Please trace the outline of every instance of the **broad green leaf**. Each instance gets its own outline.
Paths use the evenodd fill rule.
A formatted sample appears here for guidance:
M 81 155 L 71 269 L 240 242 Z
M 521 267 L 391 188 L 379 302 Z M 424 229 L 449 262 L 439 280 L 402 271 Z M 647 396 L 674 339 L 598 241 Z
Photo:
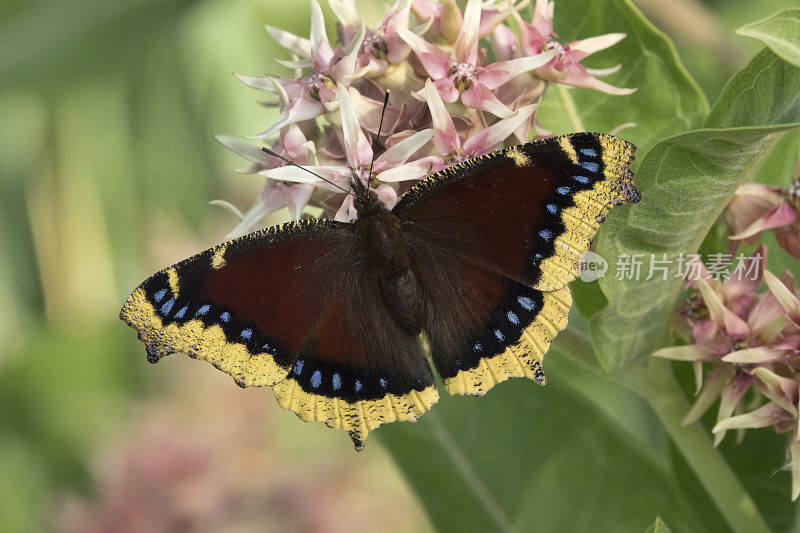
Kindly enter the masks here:
M 691 131 L 666 139 L 658 144 L 646 155 L 637 172 L 636 183 L 644 198 L 639 204 L 616 209 L 617 215 L 609 218 L 597 240 L 597 252 L 612 264 L 638 254 L 645 263 L 642 274 L 636 279 L 603 278 L 600 284 L 610 303 L 608 308 L 592 318 L 592 337 L 600 363 L 607 371 L 648 353 L 665 344 L 670 320 L 683 281 L 676 276 L 680 254 L 695 253 L 737 187 L 771 149 L 780 133 L 800 126 L 800 92 L 794 89 L 800 84 L 800 71 L 765 49 L 729 82 L 709 118 L 707 129 Z M 670 266 L 665 278 L 659 274 L 647 280 L 650 257 L 670 260 Z
M 640 154 L 644 154 L 660 139 L 701 125 L 708 111 L 706 100 L 699 88 L 680 62 L 672 42 L 656 28 L 628 0 L 559 0 L 555 5 L 554 24 L 559 40 L 563 43 L 609 33 L 622 32 L 628 36 L 613 46 L 587 58 L 582 63 L 591 68 L 606 68 L 621 65 L 620 72 L 600 79 L 618 87 L 637 88 L 637 92 L 627 96 L 616 96 L 588 89 L 551 85 L 544 97 L 538 117 L 545 126 L 556 134 L 582 130 L 608 132 L 625 123 L 633 123 L 637 125 L 623 130 L 620 135 L 638 146 Z
M 789 8 L 758 21 L 743 26 L 737 29 L 736 33 L 758 40 L 767 46 L 776 54 L 783 59 L 800 67 L 800 8 Z
M 681 495 L 675 493 L 675 482 L 661 451 L 663 445 L 641 443 L 619 424 L 619 420 L 640 412 L 640 430 L 661 437 L 661 429 L 652 427 L 652 414 L 634 394 L 568 362 L 561 353 L 552 353 L 547 363 L 549 382 L 543 389 L 521 379 L 499 385 L 484 398 L 454 397 L 443 395 L 436 407 L 414 424 L 391 424 L 377 432 L 417 492 L 434 526 L 443 531 L 621 531 L 644 530 L 658 513 L 681 531 L 705 531 L 704 520 Z
M 726 128 L 783 124 L 789 124 L 797 121 L 800 110 L 800 67 L 783 61 L 769 49 L 764 49 L 754 57 L 751 62 L 726 84 L 706 123 L 707 128 Z
M 797 176 L 798 168 L 798 159 L 800 155 L 800 131 L 794 130 L 782 134 L 771 153 L 762 162 L 752 175 L 751 181 L 768 184 L 773 186 L 787 188 Z

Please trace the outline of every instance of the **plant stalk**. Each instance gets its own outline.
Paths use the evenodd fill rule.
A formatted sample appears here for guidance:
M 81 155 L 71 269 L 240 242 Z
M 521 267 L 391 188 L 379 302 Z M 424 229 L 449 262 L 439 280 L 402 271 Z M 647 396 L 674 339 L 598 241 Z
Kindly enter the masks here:
M 588 336 L 575 328 L 569 327 L 558 336 L 558 351 L 583 367 L 594 370 L 599 378 L 613 380 L 639 394 L 650 404 L 666 431 L 693 471 L 733 531 L 742 533 L 769 532 L 769 528 L 752 499 L 720 452 L 714 447 L 707 430 L 699 422 L 686 426 L 682 425 L 682 419 L 690 405 L 673 375 L 668 362 L 652 359 L 642 362 L 634 362 L 612 377 L 604 374 L 594 355 Z

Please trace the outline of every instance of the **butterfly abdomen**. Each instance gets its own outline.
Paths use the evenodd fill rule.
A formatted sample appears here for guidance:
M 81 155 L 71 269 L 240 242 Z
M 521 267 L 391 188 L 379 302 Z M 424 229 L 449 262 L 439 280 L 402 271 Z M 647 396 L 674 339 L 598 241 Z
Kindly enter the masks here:
M 358 233 L 373 276 L 377 282 L 381 299 L 397 324 L 410 333 L 417 334 L 422 330 L 425 316 L 425 302 L 415 269 L 410 259 L 405 238 L 400 231 L 398 219 L 385 208 L 371 215 L 358 219 Z

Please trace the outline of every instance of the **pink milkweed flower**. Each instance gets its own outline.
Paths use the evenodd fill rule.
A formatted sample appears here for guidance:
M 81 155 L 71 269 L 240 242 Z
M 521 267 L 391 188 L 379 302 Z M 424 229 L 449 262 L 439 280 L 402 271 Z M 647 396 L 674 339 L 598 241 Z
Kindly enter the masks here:
M 396 65 L 402 62 L 410 53 L 410 47 L 396 32 L 397 27 L 408 28 L 411 0 L 398 0 L 395 4 L 388 9 L 383 19 L 374 30 L 367 27 L 357 58 L 356 72 L 350 76 L 356 78 L 385 75 L 391 65 Z M 329 0 L 328 2 L 339 22 L 339 33 L 343 42 L 353 39 L 359 32 L 362 22 L 361 18 L 353 0 Z M 415 34 L 421 30 L 415 29 Z
M 579 63 L 588 56 L 610 47 L 622 40 L 626 35 L 622 33 L 613 33 L 570 42 L 563 45 L 554 39 L 558 36 L 553 31 L 554 2 L 550 0 L 537 0 L 531 22 L 524 21 L 516 9 L 511 11 L 519 26 L 519 52 L 524 56 L 529 56 L 547 51 L 554 51 L 555 55 L 546 64 L 535 69 L 534 75 L 546 81 L 597 90 L 614 95 L 627 95 L 635 92 L 636 88 L 618 88 L 600 80 L 595 76 L 604 76 L 618 71 L 622 65 L 607 69 L 588 69 Z M 509 37 L 507 31 L 501 40 L 506 41 Z M 513 51 L 506 49 L 503 54 L 508 55 Z
M 755 242 L 763 231 L 773 230 L 780 246 L 796 259 L 800 259 L 800 163 L 798 169 L 798 178 L 786 189 L 753 183 L 746 183 L 739 187 L 725 210 L 725 218 L 730 234 L 730 239 L 734 241 L 743 240 L 748 243 Z
M 480 156 L 493 151 L 513 133 L 518 126 L 532 116 L 538 105 L 534 104 L 518 109 L 512 117 L 500 120 L 491 126 L 480 131 L 462 142 L 454 123 L 432 81 L 428 78 L 424 92 L 430 112 L 433 126 L 433 141 L 436 149 L 443 157 L 433 166 L 433 171 L 437 171 L 450 165 L 459 163 L 467 159 Z
M 800 301 L 794 279 L 787 271 L 779 278 L 766 271 L 764 278 L 770 290 L 765 299 L 768 307 L 785 313 L 769 321 L 766 326 L 774 331 L 781 330 L 786 335 L 784 345 L 787 352 L 777 357 L 774 353 L 764 352 L 749 358 L 756 366 L 750 372 L 756 379 L 755 383 L 757 390 L 770 401 L 753 412 L 720 419 L 712 431 L 722 435 L 726 430 L 767 427 L 772 426 L 778 433 L 793 432 L 789 447 L 791 460 L 790 465 L 792 473 L 792 501 L 796 500 L 800 495 L 800 431 L 798 411 L 800 367 Z
M 412 9 L 416 17 L 429 25 L 429 34 L 436 39 L 442 41 L 451 47 L 456 41 L 464 20 L 464 16 L 454 0 L 413 0 Z M 483 2 L 477 37 L 482 38 L 491 33 L 495 26 L 507 18 L 512 9 L 522 9 L 529 4 L 531 0 L 522 0 L 518 2 L 509 3 L 508 0 L 491 0 Z
M 518 76 L 544 65 L 556 56 L 556 51 L 550 50 L 524 57 L 489 64 L 485 66 L 479 58 L 479 31 L 481 15 L 481 0 L 469 0 L 464 13 L 463 23 L 451 53 L 447 54 L 440 48 L 406 29 L 398 28 L 398 34 L 409 44 L 416 54 L 444 102 L 449 103 L 459 101 L 467 107 L 492 113 L 500 118 L 508 118 L 514 115 L 513 111 L 497 98 L 493 91 Z
M 742 275 L 750 266 L 743 262 L 726 281 L 712 281 L 707 270 L 702 269 L 701 278 L 690 283 L 699 291 L 699 296 L 691 297 L 685 317 L 691 329 L 691 344 L 660 349 L 652 354 L 657 357 L 694 362 L 698 387 L 696 401 L 684 419 L 686 424 L 695 422 L 704 414 L 717 398 L 721 399 L 717 419 L 718 423 L 729 418 L 738 407 L 740 401 L 753 384 L 760 391 L 769 385 L 763 382 L 765 374 L 754 370 L 761 367 L 774 372 L 788 365 L 800 365 L 800 302 L 796 299 L 793 278 L 786 272 L 780 280 L 764 269 L 761 262 L 757 271 L 749 276 Z M 702 362 L 711 363 L 715 366 L 704 381 Z M 721 442 L 725 434 L 724 425 L 715 434 L 715 445 Z M 750 258 L 765 257 L 766 248 L 762 245 Z M 760 294 L 756 292 L 764 279 L 769 290 Z
M 797 376 L 788 377 L 780 375 L 764 367 L 758 367 L 753 370 L 753 374 L 758 378 L 757 383 L 759 392 L 770 401 L 753 411 L 729 417 L 717 423 L 712 431 L 716 434 L 722 434 L 729 430 L 741 430 L 757 428 L 773 427 L 777 433 L 793 432 L 789 447 L 790 460 L 789 465 L 792 475 L 791 501 L 796 501 L 800 495 L 800 429 L 798 425 L 798 393 L 800 389 Z
M 231 204 L 219 200 L 212 202 L 229 210 L 239 221 L 236 227 L 225 236 L 226 240 L 243 235 L 255 229 L 265 216 L 284 207 L 288 207 L 291 220 L 298 220 L 311 197 L 315 186 L 307 183 L 288 183 L 267 178 L 264 186 L 252 206 L 244 213 L 239 212 Z M 314 143 L 307 141 L 299 127 L 294 123 L 283 130 L 279 138 L 272 146 L 273 151 L 301 165 L 313 164 L 316 160 Z M 284 161 L 270 156 L 257 147 L 232 137 L 219 135 L 215 138 L 223 145 L 252 163 L 249 167 L 240 171 L 247 174 L 257 173 L 261 174 L 264 170 L 279 165 L 286 165 Z
M 271 26 L 267 26 L 268 32 L 277 42 L 291 51 L 300 60 L 290 62 L 278 61 L 282 64 L 300 69 L 310 68 L 310 71 L 295 78 L 280 78 L 279 83 L 291 100 L 283 109 L 279 118 L 269 129 L 249 138 L 263 138 L 271 135 L 287 125 L 316 118 L 327 111 L 335 110 L 338 103 L 336 96 L 337 83 L 349 87 L 357 65 L 357 57 L 364 39 L 366 29 L 362 20 L 356 34 L 344 48 L 333 50 L 326 33 L 322 11 L 317 0 L 311 0 L 311 18 L 310 39 L 305 39 Z M 246 84 L 254 88 L 274 92 L 268 83 L 269 78 L 238 76 Z
M 341 83 L 338 87 L 340 117 L 342 126 L 342 142 L 346 157 L 346 163 L 325 165 L 308 165 L 303 167 L 324 177 L 337 185 L 329 184 L 303 170 L 293 166 L 286 166 L 265 170 L 259 173 L 273 179 L 306 183 L 312 183 L 321 188 L 334 192 L 338 192 L 337 186 L 349 191 L 351 178 L 362 180 L 365 184 L 369 180 L 370 185 L 384 204 L 391 209 L 397 201 L 397 182 L 420 179 L 429 173 L 432 163 L 424 159 L 408 161 L 410 157 L 419 151 L 433 137 L 433 130 L 427 129 L 417 132 L 390 147 L 374 160 L 372 174 L 368 173 L 373 156 L 373 150 L 359 123 L 349 91 Z M 352 200 L 354 196 L 347 194 L 335 216 L 336 220 L 345 221 L 354 219 L 357 215 Z

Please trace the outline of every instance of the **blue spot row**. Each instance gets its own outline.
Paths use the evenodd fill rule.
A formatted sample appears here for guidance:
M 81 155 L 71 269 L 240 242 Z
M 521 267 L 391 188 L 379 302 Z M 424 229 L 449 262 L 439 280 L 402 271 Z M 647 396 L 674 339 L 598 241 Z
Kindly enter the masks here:
M 579 150 L 581 154 L 592 157 L 596 157 L 597 156 L 597 152 L 593 149 L 589 148 L 583 148 Z
M 482 345 L 478 343 L 477 342 L 474 346 L 474 351 L 476 352 L 480 352 L 482 349 Z
M 544 207 L 552 214 L 556 214 L 558 212 L 558 208 L 556 205 L 552 204 L 548 204 Z
M 250 339 L 252 336 L 252 330 L 250 329 L 245 329 L 240 334 L 242 338 L 246 339 Z
M 519 303 L 525 310 L 530 311 L 534 309 L 535 308 L 535 304 L 533 300 L 529 298 L 524 296 L 521 296 L 517 298 L 517 299 Z
M 196 312 L 195 316 L 201 316 L 207 314 L 210 309 L 210 305 L 204 305 Z
M 159 302 L 162 300 L 166 293 L 166 289 L 162 289 L 155 293 L 154 298 L 155 302 Z
M 590 172 L 597 172 L 599 169 L 599 164 L 595 162 L 582 161 L 579 165 Z
M 586 184 L 589 183 L 589 178 L 585 176 L 577 175 L 572 178 L 582 184 Z
M 187 306 L 183 306 L 175 315 L 175 318 L 179 318 L 177 319 L 183 318 L 183 317 L 188 309 L 188 307 Z
M 220 319 L 225 322 L 228 322 L 230 319 L 230 314 L 226 311 L 221 314 Z
M 497 329 L 494 331 L 494 335 L 500 342 L 504 341 L 504 337 L 502 333 L 499 329 Z
M 540 237 L 547 241 L 551 240 L 553 236 L 553 232 L 548 229 L 544 229 L 539 232 Z
M 569 194 L 571 190 L 570 187 L 563 186 L 558 188 L 557 189 L 557 193 L 561 195 L 565 195 Z
M 517 325 L 519 324 L 519 320 L 517 316 L 514 312 L 508 310 L 507 315 L 506 315 L 508 319 L 512 324 Z
M 316 389 L 320 387 L 322 383 L 322 373 L 320 370 L 316 370 L 311 374 L 310 384 L 312 388 Z M 340 390 L 342 387 L 342 379 L 339 373 L 333 373 L 331 382 L 333 390 Z M 304 363 L 304 359 L 300 359 L 295 362 L 292 372 L 298 376 L 303 372 Z M 356 394 L 362 390 L 363 386 L 360 380 L 355 380 L 354 387 Z M 385 389 L 387 386 L 387 382 L 384 378 L 380 378 L 379 381 L 380 386 Z
M 171 299 L 164 303 L 160 309 L 161 314 L 166 316 L 169 313 L 173 306 L 175 302 L 175 298 L 171 298 Z

